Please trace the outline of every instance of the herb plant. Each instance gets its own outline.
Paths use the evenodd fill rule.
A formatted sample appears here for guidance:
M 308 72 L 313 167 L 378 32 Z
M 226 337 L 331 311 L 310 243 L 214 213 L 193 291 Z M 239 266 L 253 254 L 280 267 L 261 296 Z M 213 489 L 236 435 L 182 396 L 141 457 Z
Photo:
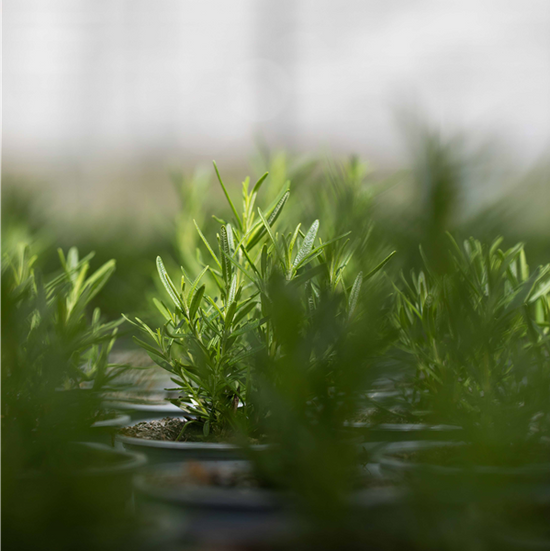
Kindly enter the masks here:
M 108 363 L 107 358 L 116 338 L 117 328 L 121 320 L 102 324 L 99 308 L 94 309 L 91 320 L 87 319 L 87 307 L 108 281 L 115 269 L 115 261 L 111 260 L 89 276 L 90 261 L 93 257 L 93 253 L 80 260 L 77 248 L 70 249 L 66 257 L 60 248 L 59 253 L 62 272 L 45 282 L 41 273 L 35 270 L 37 256 L 33 255 L 29 246 L 21 246 L 17 255 L 4 257 L 3 268 L 6 294 L 9 305 L 26 316 L 21 319 L 23 336 L 18 342 L 19 346 L 7 347 L 11 354 L 8 364 L 11 371 L 17 364 L 24 374 L 27 369 L 31 374 L 35 369 L 39 372 L 42 355 L 51 352 L 58 353 L 65 370 L 59 372 L 60 378 L 58 382 L 61 388 L 77 388 L 91 384 L 95 390 L 102 388 L 114 379 L 117 373 L 110 372 L 114 367 Z
M 449 242 L 450 271 L 436 272 L 426 263 L 423 271 L 412 275 L 410 281 L 403 278 L 403 290 L 396 287 L 397 299 L 394 321 L 400 333 L 400 344 L 415 371 L 411 407 L 431 412 L 436 418 L 462 425 L 474 440 L 506 442 L 521 440 L 534 431 L 540 436 L 539 425 L 547 421 L 550 378 L 548 323 L 550 308 L 550 266 L 542 266 L 531 272 L 527 264 L 523 244 L 502 251 L 500 238 L 487 247 L 471 237 L 461 248 L 452 238 Z
M 353 251 L 344 235 L 323 242 L 318 236 L 320 222 L 316 219 L 304 234 L 299 223 L 293 231 L 279 233 L 275 228 L 289 195 L 289 182 L 285 183 L 270 206 L 264 210 L 255 208 L 258 194 L 268 175 L 264 174 L 251 189 L 248 178 L 242 184 L 242 209 L 238 211 L 214 164 L 218 179 L 233 214 L 231 223 L 217 218 L 220 224 L 217 240 L 217 247 L 213 247 L 197 225 L 196 230 L 208 255 L 209 264 L 205 263 L 199 274 L 192 279 L 182 267 L 182 276 L 178 287 L 171 279 L 161 258 L 157 258 L 158 273 L 171 301 L 170 306 L 155 298 L 154 303 L 165 319 L 163 327 L 153 330 L 138 317 L 133 322 L 148 339 L 136 338 L 136 342 L 146 350 L 154 361 L 169 372 L 181 393 L 177 404 L 191 417 L 183 431 L 194 424 L 201 425 L 204 437 L 213 432 L 216 438 L 240 425 L 250 426 L 253 418 L 250 396 L 254 383 L 253 356 L 263 349 L 272 359 L 281 354 L 277 332 L 274 328 L 272 315 L 273 299 L 270 291 L 272 278 L 280 278 L 286 286 L 296 290 L 301 299 L 312 311 L 316 308 L 323 293 L 333 292 L 340 287 L 346 293 L 350 293 L 348 315 L 352 315 L 363 277 L 360 273 L 350 288 L 346 287 L 343 276 Z M 203 280 L 207 276 L 213 281 L 215 293 L 210 294 Z
M 59 250 L 62 270 L 52 277 L 44 277 L 37 267 L 38 258 L 27 245 L 21 245 L 14 254 L 4 254 L 2 266 L 2 327 L 3 335 L 2 358 L 2 382 L 3 390 L 2 413 L 5 441 L 10 443 L 7 462 L 15 461 L 20 469 L 31 462 L 35 467 L 47 461 L 58 461 L 57 446 L 80 440 L 94 421 L 100 408 L 101 392 L 109 388 L 124 366 L 114 366 L 109 363 L 108 356 L 116 338 L 119 321 L 103 323 L 97 308 L 91 316 L 86 307 L 108 281 L 115 268 L 114 261 L 110 261 L 89 276 L 90 261 L 93 255 L 80 259 L 77 250 L 73 247 L 66 256 Z

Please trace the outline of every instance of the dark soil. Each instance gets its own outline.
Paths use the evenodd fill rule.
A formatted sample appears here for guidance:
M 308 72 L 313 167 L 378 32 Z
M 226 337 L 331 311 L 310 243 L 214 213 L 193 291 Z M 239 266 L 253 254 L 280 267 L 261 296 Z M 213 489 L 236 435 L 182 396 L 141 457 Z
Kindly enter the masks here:
M 166 441 L 179 441 L 183 442 L 188 441 L 216 441 L 213 437 L 206 438 L 202 433 L 197 431 L 198 425 L 190 425 L 179 439 L 178 438 L 188 420 L 180 418 L 165 417 L 163 419 L 137 423 L 136 425 L 125 427 L 120 429 L 120 433 L 127 436 L 149 440 Z
M 135 425 L 126 427 L 120 429 L 119 433 L 126 436 L 149 440 L 177 442 L 192 442 L 225 443 L 240 444 L 236 434 L 230 432 L 218 434 L 211 433 L 207 436 L 204 436 L 203 429 L 203 425 L 184 418 L 166 417 L 162 419 L 145 422 L 140 422 Z M 248 438 L 248 443 L 252 445 L 260 443 L 258 439 Z M 180 438 L 179 437 L 186 423 L 190 423 L 183 433 Z
M 353 422 L 366 423 L 373 425 L 385 423 L 396 424 L 419 423 L 423 421 L 417 417 L 413 417 L 404 413 L 402 413 L 396 410 L 384 410 L 377 408 L 370 408 L 372 409 L 367 409 L 358 414 Z

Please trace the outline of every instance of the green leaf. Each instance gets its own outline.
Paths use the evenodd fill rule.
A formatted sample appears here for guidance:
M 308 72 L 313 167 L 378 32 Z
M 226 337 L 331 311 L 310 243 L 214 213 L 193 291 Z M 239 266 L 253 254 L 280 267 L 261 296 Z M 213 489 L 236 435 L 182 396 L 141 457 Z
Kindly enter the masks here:
M 115 269 L 115 261 L 112 260 L 106 263 L 91 276 L 85 283 L 81 292 L 80 292 L 76 301 L 68 313 L 71 322 L 77 321 L 83 313 L 88 303 L 95 297 L 108 281 Z
M 227 236 L 227 240 L 230 254 L 233 255 L 235 248 L 233 234 L 231 224 L 228 223 L 226 226 Z
M 289 258 L 288 259 L 289 264 L 290 264 L 291 258 L 292 253 L 300 231 L 301 225 L 302 224 L 298 224 L 290 241 L 288 251 Z
M 268 253 L 267 246 L 266 244 L 262 247 L 261 256 L 261 272 L 264 279 L 267 277 L 267 265 Z
M 539 271 L 538 269 L 533 272 L 530 278 L 521 285 L 516 291 L 512 300 L 508 304 L 505 308 L 505 314 L 509 313 L 516 309 L 525 304 L 532 289 L 539 275 Z
M 242 266 L 233 258 L 222 251 L 225 258 L 233 265 L 238 269 L 252 281 L 254 281 L 254 276 L 247 270 Z
M 257 305 L 257 303 L 253 301 L 250 301 L 240 307 L 234 319 L 234 324 L 236 325 L 252 311 Z
M 290 186 L 290 181 L 287 180 L 281 188 L 280 192 L 265 211 L 268 218 L 276 208 L 276 206 L 280 203 L 282 198 L 289 192 Z
M 66 261 L 68 270 L 72 272 L 73 272 L 77 269 L 79 257 L 78 250 L 76 247 L 71 247 L 68 252 Z
M 526 261 L 525 251 L 522 249 L 519 256 L 520 270 L 521 279 L 526 281 L 529 277 L 529 268 Z
M 208 264 L 200 273 L 195 279 L 190 288 L 188 295 L 188 302 L 192 302 L 194 294 L 195 291 L 198 285 L 198 284 L 204 275 L 209 269 L 209 268 Z
M 224 282 L 227 288 L 229 287 L 232 273 L 230 260 L 231 256 L 231 252 L 229 246 L 226 227 L 222 226 L 220 230 L 220 248 L 222 264 L 222 271 Z
M 85 282 L 83 293 L 86 289 L 89 293 L 88 300 L 91 300 L 103 287 L 114 272 L 116 268 L 116 262 L 114 259 L 107 262 L 89 277 Z
M 243 245 L 241 245 L 241 250 L 246 258 L 250 266 L 253 270 L 258 278 L 259 279 L 261 279 L 261 275 L 248 253 Z
M 539 287 L 539 289 L 529 297 L 529 303 L 533 303 L 537 301 L 540 297 L 547 295 L 550 291 L 550 279 L 549 279 Z
M 301 246 L 297 254 L 293 263 L 293 267 L 296 269 L 303 260 L 308 256 L 312 249 L 316 238 L 319 227 L 319 220 L 315 220 L 305 236 Z
M 348 236 L 351 232 L 346 233 L 341 235 L 326 242 L 321 244 L 313 249 L 300 263 L 295 269 L 299 269 L 309 263 L 314 259 L 321 255 L 324 249 L 336 242 Z
M 220 269 L 222 268 L 220 261 L 212 249 L 206 238 L 201 231 L 195 220 L 193 220 L 194 224 L 199 235 L 204 244 L 214 260 Z
M 228 297 L 228 304 L 234 303 L 237 286 L 237 275 L 235 274 L 232 279 Z
M 135 336 L 133 338 L 134 342 L 147 351 L 165 361 L 166 361 L 164 354 L 144 341 Z
M 62 266 L 65 271 L 68 271 L 67 265 L 66 261 L 65 256 L 62 249 L 60 248 L 57 249 L 57 250 L 60 262 Z
M 185 422 L 178 436 L 177 436 L 175 441 L 179 441 L 183 436 L 186 431 L 191 425 L 199 423 L 198 422 L 198 421 L 194 419 L 192 419 Z
M 70 273 L 66 265 L 62 249 L 58 249 L 59 258 L 64 270 L 63 273 L 55 277 L 46 284 L 45 283 L 45 287 L 48 291 L 50 294 L 54 288 L 64 281 L 69 277 Z M 91 252 L 85 257 L 79 261 L 77 268 L 80 268 L 89 263 L 90 260 L 95 256 L 95 252 Z M 29 270 L 33 267 L 34 263 L 38 257 L 34 254 L 27 262 L 27 267 Z M 25 247 L 25 250 L 28 254 L 28 247 Z M 12 268 L 15 270 L 15 267 Z M 17 277 L 18 275 L 16 271 Z
M 250 179 L 249 177 L 246 177 L 244 181 L 242 183 L 242 193 L 243 205 L 246 206 L 248 195 L 248 191 L 249 187 Z
M 156 343 L 156 335 L 148 325 L 140 319 L 141 318 L 135 317 L 136 320 L 143 330 L 147 332 Z
M 304 284 L 308 281 L 320 274 L 326 269 L 326 264 L 320 264 L 316 266 L 306 270 L 295 277 L 291 280 L 291 284 L 295 286 L 300 286 Z
M 217 312 L 222 320 L 223 318 L 223 314 L 219 307 L 216 303 L 210 296 L 206 295 L 205 299 L 210 303 Z
M 161 280 L 166 290 L 176 306 L 183 312 L 187 311 L 186 310 L 182 300 L 178 293 L 165 268 L 162 260 L 160 256 L 158 256 L 156 261 L 157 265 L 157 269 Z
M 270 225 L 273 225 L 277 220 L 281 212 L 289 197 L 289 192 L 287 191 L 279 201 L 276 205 L 272 212 L 268 216 L 267 220 Z M 264 227 L 259 227 L 249 242 L 247 246 L 247 250 L 251 250 L 263 237 L 266 232 L 265 224 Z
M 203 433 L 205 437 L 209 437 L 208 436 L 210 432 L 210 420 L 207 420 L 204 424 L 203 429 Z
M 343 275 L 348 264 L 353 254 L 353 250 L 347 254 L 345 258 L 338 268 L 336 272 L 336 276 L 335 278 L 334 285 L 337 286 L 342 279 Z
M 129 318 L 124 314 L 122 314 L 122 318 L 126 321 L 137 327 L 139 327 L 139 325 L 134 321 Z
M 238 304 L 234 301 L 229 304 L 229 305 L 226 311 L 225 317 L 225 321 L 224 319 L 226 329 L 229 329 L 233 320 L 236 311 L 237 305 Z
M 213 279 L 220 292 L 224 292 L 224 287 L 222 282 L 220 278 L 222 278 L 222 274 L 219 272 L 211 269 L 210 272 L 209 272 Z
M 199 307 L 203 297 L 205 290 L 206 286 L 202 285 L 196 292 L 193 297 L 189 310 L 189 317 L 191 321 L 193 319 Z
M 235 337 L 246 334 L 252 331 L 261 325 L 266 320 L 255 320 L 246 324 L 240 329 L 232 332 L 230 336 Z
M 498 237 L 493 243 L 490 248 L 489 253 L 489 257 L 491 257 L 496 254 L 498 248 L 503 241 L 503 239 L 502 237 Z
M 254 186 L 253 191 L 252 189 L 252 194 L 257 194 L 262 184 L 265 180 L 269 174 L 269 172 L 265 172 L 259 179 Z
M 160 301 L 155 298 L 153 298 L 153 302 L 163 317 L 168 321 L 172 321 L 172 317 L 171 314 L 163 302 Z
M 352 315 L 356 307 L 361 287 L 363 279 L 363 273 L 359 272 L 354 282 L 350 293 L 349 302 L 349 316 Z
M 394 251 L 391 253 L 381 262 L 363 278 L 363 281 L 367 281 L 371 278 L 383 268 L 396 253 L 396 251 Z
M 290 193 L 291 192 L 287 191 L 280 200 L 275 207 L 268 217 L 268 221 L 270 225 L 273 225 L 277 220 L 281 212 L 289 197 Z
M 170 373 L 174 373 L 173 367 L 170 364 L 170 363 L 149 351 L 146 352 L 154 363 Z
M 270 238 L 270 239 L 274 246 L 276 254 L 280 262 L 284 262 L 284 261 L 279 245 L 276 240 L 269 223 L 261 211 L 261 209 L 258 209 L 258 213 Z
M 236 209 L 223 182 L 217 166 L 214 160 L 213 163 L 218 180 L 221 186 L 229 204 L 232 210 L 237 222 L 240 229 L 243 230 L 242 222 Z

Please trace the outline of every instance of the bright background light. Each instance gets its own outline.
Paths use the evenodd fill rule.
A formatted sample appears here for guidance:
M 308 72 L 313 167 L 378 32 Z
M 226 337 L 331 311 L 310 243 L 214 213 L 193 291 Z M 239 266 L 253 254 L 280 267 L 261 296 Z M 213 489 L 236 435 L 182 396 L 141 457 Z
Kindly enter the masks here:
M 3 172 L 55 181 L 64 186 L 66 200 L 86 201 L 103 188 L 123 194 L 131 181 L 153 182 L 164 177 L 169 166 L 214 158 L 235 165 L 246 160 L 259 137 L 272 146 L 302 151 L 330 150 L 337 154 L 356 152 L 383 165 L 399 165 L 404 159 L 396 110 L 413 107 L 447 130 L 464 129 L 498 137 L 521 162 L 531 162 L 548 149 L 550 132 L 550 4 L 546 0 L 234 0 L 4 0 L 4 69 Z

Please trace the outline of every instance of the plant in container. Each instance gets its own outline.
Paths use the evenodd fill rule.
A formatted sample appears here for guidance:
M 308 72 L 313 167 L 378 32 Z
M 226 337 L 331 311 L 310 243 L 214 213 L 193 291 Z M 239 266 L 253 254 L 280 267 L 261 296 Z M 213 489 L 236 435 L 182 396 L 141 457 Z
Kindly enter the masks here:
M 413 367 L 415 374 L 409 401 L 410 406 L 428 412 L 433 411 L 437 419 L 462 425 L 468 434 L 483 431 L 484 436 L 498 440 L 523 439 L 529 432 L 528 428 L 537 414 L 545 412 L 548 347 L 547 343 L 550 281 L 550 266 L 542 266 L 530 273 L 522 244 L 504 251 L 499 249 L 500 239 L 487 248 L 474 239 L 466 240 L 463 249 L 450 237 L 448 253 L 453 269 L 438 274 L 426 264 L 425 271 L 412 276 L 412 285 L 405 281 L 404 291 L 396 287 L 397 303 L 394 318 L 405 360 Z
M 4 251 L 2 269 L 2 420 L 3 469 L 11 475 L 4 479 L 3 498 L 4 540 L 22 549 L 33 548 L 46 542 L 57 549 L 72 549 L 81 538 L 86 540 L 77 544 L 82 548 L 93 547 L 105 529 L 117 530 L 114 523 L 124 517 L 131 491 L 131 474 L 146 461 L 142 456 L 113 450 L 105 446 L 79 443 L 90 438 L 93 423 L 97 420 L 101 397 L 98 392 L 109 384 L 119 369 L 108 365 L 107 356 L 115 336 L 118 322 L 101 323 L 98 310 L 87 320 L 86 306 L 106 282 L 114 267 L 112 261 L 87 278 L 89 257 L 79 260 L 77 251 L 73 249 L 66 258 L 61 254 L 63 270 L 53 278 L 44 278 L 37 268 L 38 259 L 25 244 L 14 250 Z M 89 389 L 80 388 L 83 382 L 91 383 Z
M 383 470 L 400 479 L 409 481 L 420 495 L 439 502 L 489 503 L 489 511 L 498 502 L 502 514 L 519 500 L 534 500 L 543 489 L 550 487 L 550 350 L 548 336 L 550 305 L 550 266 L 542 266 L 533 271 L 529 269 L 522 244 L 506 250 L 499 250 L 501 239 L 487 247 L 471 238 L 461 248 L 451 239 L 449 257 L 453 270 L 438 273 L 427 266 L 424 272 L 412 278 L 412 284 L 399 291 L 398 307 L 395 320 L 401 330 L 401 343 L 416 371 L 411 402 L 429 411 L 430 418 L 457 424 L 463 428 L 461 443 L 432 446 L 415 444 L 393 445 L 386 449 L 380 463 Z
M 293 289 L 315 310 L 321 286 L 334 290 L 344 284 L 343 275 L 352 252 L 342 236 L 323 242 L 318 236 L 319 221 L 315 220 L 306 233 L 302 232 L 300 224 L 289 234 L 275 232 L 274 227 L 289 196 L 289 183 L 285 184 L 272 204 L 264 211 L 255 209 L 256 199 L 267 173 L 250 189 L 248 178 L 243 184 L 243 203 L 240 215 L 216 169 L 220 184 L 226 196 L 234 217 L 233 223 L 220 220 L 217 253 L 197 225 L 197 231 L 209 255 L 211 265 L 205 263 L 200 273 L 193 279 L 184 270 L 180 285 L 176 286 L 168 274 L 161 258 L 157 259 L 158 274 L 171 300 L 171 305 L 155 299 L 155 305 L 165 318 L 164 326 L 155 330 L 139 319 L 130 321 L 146 335 L 147 341 L 136 338 L 137 343 L 146 350 L 154 361 L 169 372 L 180 393 L 177 403 L 182 409 L 182 418 L 178 421 L 168 420 L 162 423 L 171 425 L 163 441 L 148 439 L 144 425 L 123 430 L 120 439 L 127 447 L 136 446 L 154 452 L 162 448 L 175 459 L 179 456 L 177 450 L 204 457 L 214 452 L 232 456 L 240 453 L 236 447 L 225 443 L 243 432 L 253 439 L 261 438 L 258 428 L 258 410 L 250 403 L 250 393 L 254 386 L 253 356 L 260 350 L 265 350 L 270 357 L 276 357 L 280 352 L 277 337 L 273 330 L 271 312 L 273 303 L 268 282 L 279 273 L 285 285 Z M 355 305 L 363 277 L 360 273 L 351 289 L 350 309 Z M 180 430 L 172 432 L 176 422 Z
M 130 367 L 126 364 L 111 363 L 110 358 L 122 318 L 108 323 L 102 323 L 99 307 L 93 310 L 90 325 L 84 323 L 83 316 L 88 306 L 109 280 L 115 270 L 115 260 L 110 260 L 89 276 L 90 261 L 93 257 L 93 253 L 80 260 L 77 248 L 73 247 L 69 251 L 66 258 L 60 248 L 58 252 L 62 268 L 65 275 L 63 283 L 66 300 L 60 300 L 61 292 L 55 288 L 51 291 L 56 295 L 58 314 L 55 331 L 74 344 L 71 359 L 72 365 L 71 372 L 62 383 L 61 388 L 66 392 L 75 392 L 88 391 L 97 399 L 122 387 L 121 377 Z M 107 409 L 101 403 L 88 438 L 95 441 L 112 444 L 116 430 L 130 421 L 128 416 L 113 409 Z
M 369 376 L 369 361 L 387 347 L 389 337 L 382 322 L 379 297 L 363 303 L 369 313 L 369 322 L 361 323 L 354 314 L 358 299 L 358 285 L 332 287 L 330 269 L 323 269 L 312 282 L 315 286 L 312 296 L 287 280 L 283 271 L 274 270 L 265 284 L 265 294 L 269 299 L 269 343 L 276 343 L 275 351 L 268 346 L 258 347 L 251 356 L 253 383 L 249 390 L 248 407 L 253 407 L 259 432 L 271 445 L 260 451 L 244 442 L 243 450 L 250 462 L 193 461 L 167 466 L 153 466 L 136 481 L 139 494 L 150 513 L 152 505 L 163 504 L 177 520 L 190 519 L 186 534 L 203 544 L 262 545 L 286 545 L 295 548 L 313 548 L 323 542 L 332 549 L 338 541 L 359 541 L 364 544 L 382 540 L 382 534 L 403 512 L 401 496 L 359 463 L 357 446 L 342 430 L 343 423 L 358 410 L 364 388 L 369 388 L 375 375 Z M 406 534 L 395 528 L 391 542 L 402 540 Z
M 76 247 L 70 250 L 67 257 L 59 250 L 62 271 L 46 281 L 35 265 L 39 259 L 28 245 L 21 244 L 17 249 L 4 253 L 3 268 L 7 301 L 14 306 L 11 314 L 18 316 L 19 326 L 6 328 L 19 333 L 5 345 L 3 354 L 6 362 L 6 391 L 15 398 L 11 407 L 28 400 L 24 408 L 32 418 L 41 418 L 41 410 L 47 409 L 47 401 L 31 400 L 31 396 L 39 396 L 42 391 L 49 392 L 54 385 L 57 392 L 54 399 L 65 403 L 67 407 L 79 400 L 94 402 L 95 411 L 90 424 L 98 422 L 88 437 L 100 436 L 102 432 L 125 422 L 123 417 L 113 424 L 113 417 L 102 412 L 100 402 L 102 393 L 113 388 L 113 382 L 127 366 L 110 364 L 109 358 L 121 320 L 102 323 L 99 308 L 94 310 L 89 322 L 86 317 L 88 305 L 106 284 L 115 268 L 115 261 L 108 262 L 92 274 L 88 275 L 92 254 L 80 260 Z

